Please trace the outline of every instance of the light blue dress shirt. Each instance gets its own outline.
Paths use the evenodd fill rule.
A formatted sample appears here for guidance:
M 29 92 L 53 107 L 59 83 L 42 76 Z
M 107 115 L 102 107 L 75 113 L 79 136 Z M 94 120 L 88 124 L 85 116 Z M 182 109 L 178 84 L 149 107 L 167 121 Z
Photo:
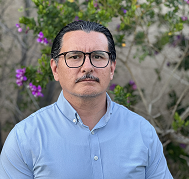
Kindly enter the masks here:
M 107 112 L 91 131 L 85 126 L 77 113 L 63 96 L 63 92 L 61 92 L 58 101 L 51 105 L 41 109 L 31 115 L 27 118 L 16 125 L 7 138 L 2 151 L 0 161 L 0 179 L 87 179 L 173 179 L 167 166 L 166 160 L 163 153 L 162 145 L 154 129 L 147 120 L 116 103 L 112 102 L 107 94 Z

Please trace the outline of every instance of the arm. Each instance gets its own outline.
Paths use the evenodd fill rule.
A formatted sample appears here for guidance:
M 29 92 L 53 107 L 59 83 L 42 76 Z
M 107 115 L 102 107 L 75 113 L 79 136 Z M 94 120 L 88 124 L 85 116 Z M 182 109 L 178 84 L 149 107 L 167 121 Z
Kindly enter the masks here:
M 149 164 L 146 168 L 146 179 L 173 179 L 167 166 L 167 163 L 165 157 L 163 153 L 163 147 L 160 141 L 154 128 L 152 126 L 151 131 L 151 138 L 149 144 Z
M 3 147 L 0 158 L 0 178 L 5 179 L 28 179 L 33 179 L 33 175 L 32 172 L 29 168 L 24 158 L 25 158 L 25 156 L 21 147 L 21 143 L 18 139 L 18 137 L 16 133 L 16 128 L 14 128 L 10 133 L 7 138 Z

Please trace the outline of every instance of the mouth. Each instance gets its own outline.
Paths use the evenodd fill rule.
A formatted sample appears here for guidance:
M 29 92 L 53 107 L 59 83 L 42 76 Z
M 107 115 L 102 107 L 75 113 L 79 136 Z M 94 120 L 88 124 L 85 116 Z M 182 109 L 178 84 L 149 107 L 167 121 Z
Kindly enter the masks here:
M 92 82 L 90 81 L 94 82 L 98 82 L 97 81 L 93 79 L 88 78 L 80 81 L 78 82 L 87 81 Z

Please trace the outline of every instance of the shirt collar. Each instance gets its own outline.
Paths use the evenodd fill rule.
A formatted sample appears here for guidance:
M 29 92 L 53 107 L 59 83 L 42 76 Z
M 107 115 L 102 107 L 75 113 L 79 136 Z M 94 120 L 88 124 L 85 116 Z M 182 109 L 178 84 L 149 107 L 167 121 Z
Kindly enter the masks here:
M 57 105 L 59 109 L 65 117 L 74 123 L 77 124 L 78 121 L 79 123 L 79 117 L 77 112 L 65 98 L 63 94 L 63 92 L 62 90 L 57 101 Z M 107 110 L 105 114 L 97 124 L 95 127 L 95 128 L 99 128 L 104 126 L 109 120 L 112 113 L 112 107 L 113 107 L 111 99 L 108 94 L 106 94 L 107 102 Z
M 77 112 L 70 104 L 65 98 L 63 94 L 63 92 L 62 90 L 57 101 L 57 105 L 59 109 L 63 114 L 65 117 L 71 121 L 76 124 L 78 122 L 77 113 Z

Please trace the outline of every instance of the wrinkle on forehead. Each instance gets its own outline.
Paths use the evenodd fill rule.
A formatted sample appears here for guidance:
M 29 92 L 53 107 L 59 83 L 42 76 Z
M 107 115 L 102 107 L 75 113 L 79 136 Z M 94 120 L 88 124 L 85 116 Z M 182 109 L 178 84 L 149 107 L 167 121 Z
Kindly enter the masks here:
M 108 51 L 108 42 L 107 38 L 104 34 L 100 32 L 93 31 L 85 32 L 87 31 L 77 30 L 79 31 L 74 31 L 68 32 L 64 35 L 62 39 L 61 52 L 69 51 L 73 50 L 77 50 L 86 52 L 90 52 L 96 50 L 101 50 Z

